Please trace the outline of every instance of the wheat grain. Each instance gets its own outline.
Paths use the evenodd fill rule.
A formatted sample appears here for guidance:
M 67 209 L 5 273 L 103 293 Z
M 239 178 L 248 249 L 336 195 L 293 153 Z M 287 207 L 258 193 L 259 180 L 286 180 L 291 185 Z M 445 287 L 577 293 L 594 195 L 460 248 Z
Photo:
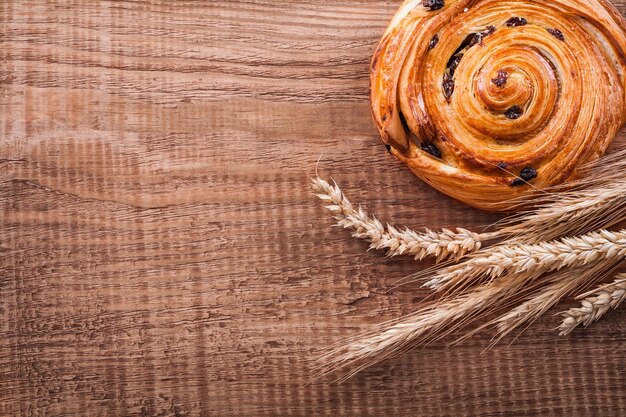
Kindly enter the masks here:
M 481 246 L 483 240 L 496 237 L 492 234 L 485 234 L 481 235 L 462 228 L 435 231 L 427 229 L 422 234 L 406 228 L 400 229 L 389 225 L 385 227 L 376 217 L 371 217 L 359 206 L 356 210 L 337 184 L 332 185 L 320 178 L 314 178 L 312 184 L 313 190 L 326 206 L 334 215 L 339 225 L 345 228 L 352 229 L 354 237 L 369 241 L 371 249 L 386 250 L 388 256 L 410 255 L 419 260 L 429 257 L 434 257 L 438 261 L 451 258 L 458 259 L 470 252 L 478 250 Z
M 605 259 L 623 259 L 626 254 L 626 230 L 615 232 L 601 230 L 576 237 L 564 238 L 555 241 L 532 244 L 499 245 L 490 248 L 487 254 L 479 252 L 471 256 L 464 262 L 439 269 L 432 278 L 426 282 L 425 286 L 442 291 L 457 288 L 463 288 L 469 285 L 480 282 L 485 279 L 492 279 L 507 274 L 518 274 L 524 272 L 550 272 L 566 267 L 579 267 Z M 420 277 L 419 273 L 413 277 Z
M 591 293 L 583 295 L 584 298 L 581 303 L 581 307 L 576 308 L 572 308 L 562 313 L 563 321 L 559 327 L 560 335 L 566 335 L 572 332 L 578 325 L 583 324 L 585 327 L 601 318 L 610 308 L 617 308 L 626 298 L 626 274 L 618 274 L 616 279 L 613 283 L 602 286 Z

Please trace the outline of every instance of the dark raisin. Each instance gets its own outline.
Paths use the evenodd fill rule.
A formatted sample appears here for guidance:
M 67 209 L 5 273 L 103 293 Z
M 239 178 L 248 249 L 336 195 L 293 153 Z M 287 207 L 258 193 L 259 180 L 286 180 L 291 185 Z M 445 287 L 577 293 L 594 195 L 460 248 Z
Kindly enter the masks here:
M 479 44 L 482 46 L 484 38 L 492 34 L 496 31 L 496 27 L 494 26 L 487 26 L 486 30 L 475 34 L 469 45 L 471 47 L 477 44 Z
M 444 96 L 448 102 L 454 91 L 454 80 L 446 73 L 444 77 L 442 85 Z
M 433 49 L 438 43 L 439 42 L 439 38 L 438 34 L 435 34 L 431 40 L 429 44 L 429 50 Z
M 508 164 L 504 162 L 501 162 L 497 164 L 497 167 L 500 169 L 506 169 L 508 166 Z
M 472 39 L 472 40 L 469 45 L 471 47 L 479 43 L 483 44 L 482 43 L 482 34 L 480 33 L 476 33 Z
M 523 112 L 523 108 L 519 105 L 515 105 L 511 107 L 504 113 L 506 118 L 514 120 L 517 119 L 522 116 Z
M 520 186 L 525 184 L 533 179 L 537 177 L 537 172 L 534 168 L 530 167 L 525 167 L 520 173 L 519 178 L 516 178 L 511 181 L 511 186 Z
M 425 0 L 421 3 L 424 7 L 429 9 L 429 11 L 435 11 L 443 8 L 445 4 L 445 0 Z
M 534 168 L 530 167 L 525 167 L 520 173 L 520 177 L 525 181 L 529 181 L 537 177 L 537 172 Z
M 441 151 L 433 144 L 431 143 L 426 143 L 428 144 L 423 144 L 421 147 L 422 150 L 431 155 L 439 159 L 441 159 L 442 155 Z
M 469 47 L 469 46 L 472 42 L 474 38 L 477 34 L 475 33 L 469 33 L 463 41 L 455 51 L 452 55 L 455 55 L 467 48 Z
M 505 85 L 507 81 L 509 76 L 508 72 L 503 70 L 499 70 L 496 78 L 492 79 L 491 80 L 492 83 L 499 87 L 501 87 Z
M 386 149 L 390 154 L 391 152 L 391 145 L 387 144 L 384 145 Z
M 558 29 L 554 29 L 548 28 L 547 31 L 556 38 L 561 41 L 565 41 L 565 38 L 562 32 Z
M 526 19 L 521 17 L 512 17 L 505 22 L 506 27 L 514 27 L 523 26 L 527 24 L 528 23 Z
M 404 130 L 404 131 L 408 133 L 410 130 L 408 124 L 404 115 L 402 112 L 399 112 L 399 115 L 400 121 Z
M 447 64 L 447 67 L 449 71 L 450 76 L 454 76 L 456 70 L 463 56 L 463 54 L 459 54 L 452 57 L 451 57 Z

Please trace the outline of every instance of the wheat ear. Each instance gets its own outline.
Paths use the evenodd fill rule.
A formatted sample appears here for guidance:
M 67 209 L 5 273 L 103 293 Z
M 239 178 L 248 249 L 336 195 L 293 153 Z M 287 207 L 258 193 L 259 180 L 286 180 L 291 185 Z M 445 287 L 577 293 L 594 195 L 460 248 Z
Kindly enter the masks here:
M 536 275 L 524 273 L 505 279 L 501 279 L 485 284 L 474 289 L 430 304 L 411 314 L 389 323 L 381 324 L 377 330 L 365 333 L 348 340 L 346 344 L 331 350 L 320 359 L 322 366 L 322 374 L 328 374 L 345 367 L 352 367 L 351 372 L 345 375 L 346 379 L 365 368 L 401 353 L 416 345 L 427 344 L 444 337 L 458 328 L 463 327 L 509 302 L 511 298 L 537 288 L 532 282 Z
M 534 243 L 566 236 L 585 234 L 591 231 L 610 227 L 626 219 L 626 180 L 623 175 L 626 165 L 626 149 L 605 156 L 578 169 L 578 179 L 545 189 L 519 199 L 518 209 L 531 205 L 532 209 L 509 217 L 498 223 L 501 227 L 500 232 L 524 243 Z
M 612 275 L 621 261 L 610 260 L 584 266 L 579 268 L 563 270 L 543 278 L 545 284 L 531 296 L 525 302 L 484 326 L 496 325 L 498 334 L 494 342 L 498 341 L 507 334 L 525 324 L 533 322 L 568 295 L 584 287 L 589 286 L 608 275 Z
M 578 325 L 583 324 L 585 327 L 601 318 L 610 308 L 617 308 L 626 298 L 626 274 L 618 274 L 616 279 L 613 283 L 602 286 L 592 292 L 582 295 L 583 299 L 581 303 L 581 307 L 571 309 L 562 313 L 563 321 L 559 327 L 560 335 L 566 335 L 572 332 Z
M 438 270 L 432 278 L 426 282 L 425 286 L 442 291 L 463 287 L 488 279 L 492 279 L 507 274 L 517 274 L 525 272 L 540 273 L 555 271 L 565 267 L 579 267 L 605 259 L 623 259 L 626 254 L 626 230 L 615 232 L 601 230 L 580 236 L 533 244 L 500 245 L 489 248 L 487 255 L 478 251 L 462 263 L 445 267 Z M 419 278 L 421 274 L 416 274 L 413 278 Z
M 332 185 L 319 177 L 312 180 L 312 188 L 316 194 L 333 214 L 339 225 L 345 228 L 352 229 L 353 236 L 370 242 L 370 248 L 380 250 L 386 250 L 388 256 L 410 255 L 419 260 L 429 257 L 433 257 L 440 261 L 447 259 L 457 259 L 468 253 L 479 249 L 483 240 L 493 238 L 493 234 L 479 234 L 460 228 L 454 230 L 446 229 L 435 231 L 427 229 L 422 234 L 406 228 L 401 230 L 388 224 L 386 228 L 376 217 L 370 217 L 361 207 L 355 208 L 336 183 Z
M 536 207 L 531 211 L 512 216 L 499 223 L 503 227 L 499 230 L 502 235 L 509 236 L 509 242 L 520 241 L 527 243 L 535 243 L 574 234 L 583 234 L 595 230 L 609 227 L 618 223 L 626 218 L 626 180 L 620 178 L 600 188 L 585 188 L 577 191 L 563 192 L 538 199 Z
M 572 270 L 564 270 L 548 275 L 528 271 L 501 277 L 473 288 L 424 306 L 416 312 L 396 320 L 379 325 L 376 330 L 362 334 L 348 340 L 346 344 L 333 349 L 321 358 L 323 375 L 345 367 L 353 368 L 343 378 L 348 378 L 363 369 L 408 350 L 413 346 L 426 345 L 446 336 L 479 320 L 483 317 L 525 299 L 524 303 L 510 312 L 461 336 L 456 342 L 463 340 L 485 327 L 497 325 L 499 334 L 493 343 L 512 330 L 538 317 L 569 293 L 600 278 L 617 265 L 619 261 L 606 261 Z

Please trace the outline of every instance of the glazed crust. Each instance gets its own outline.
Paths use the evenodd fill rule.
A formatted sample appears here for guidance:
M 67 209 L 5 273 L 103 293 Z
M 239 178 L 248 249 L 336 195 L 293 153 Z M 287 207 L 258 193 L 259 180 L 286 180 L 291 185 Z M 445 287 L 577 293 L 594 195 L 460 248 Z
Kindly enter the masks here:
M 414 173 L 440 191 L 472 206 L 491 211 L 511 210 L 514 199 L 526 193 L 560 183 L 575 176 L 577 167 L 602 155 L 626 121 L 625 95 L 626 23 L 620 13 L 606 0 L 425 0 L 406 0 L 395 15 L 373 56 L 371 78 L 371 103 L 373 116 L 384 142 L 393 155 L 409 166 Z

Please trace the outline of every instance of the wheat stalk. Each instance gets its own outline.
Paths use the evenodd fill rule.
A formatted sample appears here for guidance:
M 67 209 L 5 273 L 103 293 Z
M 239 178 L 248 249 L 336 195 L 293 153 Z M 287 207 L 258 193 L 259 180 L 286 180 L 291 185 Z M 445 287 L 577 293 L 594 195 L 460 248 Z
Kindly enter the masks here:
M 565 267 L 578 267 L 606 259 L 623 259 L 626 252 L 626 230 L 615 232 L 602 230 L 577 237 L 565 238 L 555 241 L 532 244 L 499 245 L 491 248 L 487 254 L 478 252 L 462 263 L 439 269 L 432 278 L 426 282 L 425 286 L 442 291 L 463 287 L 479 282 L 485 279 L 492 279 L 507 274 L 516 274 L 528 272 L 541 273 L 555 271 Z M 413 277 L 420 277 L 419 273 Z
M 332 185 L 319 177 L 312 180 L 312 187 L 317 196 L 323 201 L 325 205 L 334 215 L 339 225 L 353 231 L 353 236 L 370 242 L 370 248 L 380 250 L 386 250 L 388 256 L 410 255 L 419 260 L 429 257 L 435 257 L 438 262 L 447 259 L 459 259 L 468 253 L 479 250 L 483 241 L 494 238 L 495 234 L 479 234 L 460 228 L 453 230 L 444 228 L 440 232 L 427 229 L 422 233 L 416 232 L 407 228 L 401 229 L 389 225 L 385 228 L 381 222 L 374 217 L 370 217 L 361 207 L 355 208 L 336 183 Z
M 601 318 L 610 308 L 617 308 L 626 298 L 626 274 L 618 274 L 616 279 L 613 283 L 602 286 L 590 293 L 584 294 L 581 307 L 573 308 L 561 313 L 564 318 L 559 328 L 560 335 L 566 335 L 572 332 L 578 325 L 583 324 L 585 327 Z

